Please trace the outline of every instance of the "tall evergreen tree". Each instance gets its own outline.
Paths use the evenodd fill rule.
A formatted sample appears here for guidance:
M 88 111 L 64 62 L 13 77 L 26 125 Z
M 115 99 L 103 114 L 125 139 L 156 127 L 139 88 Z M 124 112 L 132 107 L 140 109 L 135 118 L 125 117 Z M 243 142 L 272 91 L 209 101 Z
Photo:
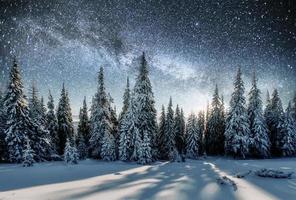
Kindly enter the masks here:
M 46 114 L 46 122 L 45 129 L 49 131 L 49 135 L 52 146 L 55 151 L 58 152 L 59 143 L 58 128 L 58 122 L 55 113 L 54 109 L 55 109 L 53 96 L 52 95 L 50 91 L 49 92 L 48 101 L 47 105 L 48 111 Z
M 134 136 L 138 135 L 138 131 L 136 125 L 135 127 L 136 117 L 135 119 L 136 106 L 134 102 L 134 95 L 130 95 L 130 100 L 128 104 L 128 108 L 126 112 L 122 117 L 120 128 L 120 133 L 119 152 L 119 159 L 123 161 L 128 161 L 132 159 L 132 156 L 134 148 Z
M 116 107 L 113 108 L 112 105 L 114 102 L 114 101 L 110 94 L 108 94 L 109 98 L 109 109 L 110 115 L 111 129 L 111 133 L 113 137 L 114 137 L 116 158 L 118 157 L 119 153 L 119 142 L 120 138 L 119 133 L 119 123 L 117 117 L 116 111 Z
M 281 100 L 278 93 L 277 89 L 276 88 L 273 92 L 272 97 L 270 101 L 270 104 L 267 104 L 265 112 L 265 115 L 267 123 L 269 129 L 271 146 L 271 154 L 276 156 L 280 156 L 281 154 L 281 148 L 280 141 L 282 140 L 281 136 L 283 136 L 278 132 L 280 131 L 278 127 L 279 122 L 282 117 L 283 117 L 284 113 Z
M 158 143 L 158 158 L 160 159 L 164 159 L 164 155 L 166 154 L 165 143 L 165 133 L 166 115 L 164 106 L 162 104 L 162 109 L 159 121 L 159 126 L 157 138 Z
M 23 163 L 22 163 L 24 167 L 28 167 L 33 166 L 34 162 L 35 162 L 34 157 L 34 151 L 31 147 L 30 145 L 30 141 L 28 137 L 26 137 L 26 142 L 25 149 L 23 155 Z
M 64 154 L 64 151 L 66 143 L 67 137 L 72 143 L 74 139 L 74 132 L 72 116 L 69 99 L 68 94 L 68 93 L 65 88 L 64 83 L 63 85 L 58 106 L 57 111 L 58 129 L 59 143 L 58 148 L 60 155 Z
M 217 84 L 216 86 L 212 101 L 211 110 L 208 119 L 208 129 L 207 134 L 205 139 L 206 145 L 206 150 L 208 154 L 216 155 L 223 154 L 224 152 L 224 139 L 225 123 L 223 113 L 222 102 L 219 96 L 218 88 Z
M 101 155 L 109 155 L 109 152 L 101 152 L 102 150 L 102 144 L 104 141 L 113 142 L 112 138 L 106 138 L 110 136 L 112 136 L 113 126 L 112 127 L 110 108 L 110 104 L 109 99 L 106 92 L 104 81 L 104 75 L 103 68 L 101 67 L 99 72 L 98 79 L 98 88 L 93 101 L 91 117 L 90 119 L 91 121 L 91 132 L 90 145 L 92 157 L 97 158 L 101 158 Z M 104 150 L 108 150 L 110 146 L 114 144 L 107 144 L 105 145 L 110 145 L 104 147 Z M 104 140 L 103 142 L 103 138 L 104 136 Z
M 182 122 L 181 113 L 178 105 L 177 104 L 175 115 L 174 125 L 175 137 L 175 142 L 176 148 L 178 152 L 177 159 L 178 161 L 182 161 L 184 160 L 185 146 L 183 127 Z
M 156 150 L 157 148 L 155 142 L 155 137 L 157 133 L 157 125 L 155 104 L 154 97 L 150 80 L 148 76 L 148 65 L 144 53 L 142 54 L 139 72 L 134 88 L 136 109 L 136 126 L 139 132 L 138 131 L 139 136 L 134 137 L 139 139 L 134 144 L 136 150 L 142 148 L 139 146 L 145 146 L 145 149 L 147 152 L 143 152 L 140 154 L 136 152 L 138 158 L 143 164 L 143 162 L 147 163 L 153 160 L 145 156 L 152 155 L 155 159 L 156 155 Z M 144 140 L 149 143 L 145 144 L 141 144 Z M 145 137 L 144 134 L 148 134 Z M 140 157 L 144 155 L 145 157 Z
M 119 124 L 121 124 L 121 122 L 124 117 L 124 116 L 127 112 L 130 100 L 130 94 L 131 96 L 130 91 L 129 79 L 127 76 L 127 81 L 126 86 L 123 97 L 123 105 L 122 110 L 119 116 Z
M 296 123 L 292 115 L 291 103 L 289 103 L 289 104 L 284 115 L 281 116 L 279 121 L 278 128 L 279 129 L 278 132 L 279 136 L 277 137 L 281 140 L 276 142 L 280 148 L 281 153 L 279 153 L 283 156 L 290 156 L 295 154 L 296 152 Z
M 11 69 L 7 91 L 5 98 L 4 104 L 5 108 L 5 116 L 7 117 L 6 126 L 6 131 L 5 129 L 6 136 L 5 140 L 6 140 L 8 150 L 8 154 L 10 162 L 15 162 L 19 163 L 23 161 L 23 157 L 25 149 L 26 142 L 26 138 L 32 135 L 34 128 L 33 124 L 29 116 L 29 112 L 27 100 L 23 90 L 24 90 L 19 67 L 17 64 L 16 60 L 14 60 L 13 65 Z
M 292 114 L 292 115 L 295 121 L 296 121 L 296 93 L 295 91 L 294 96 L 292 102 L 292 109 L 291 107 L 292 111 L 291 110 Z
M 163 155 L 165 159 L 173 160 L 175 159 L 177 150 L 176 149 L 175 139 L 174 122 L 174 112 L 172 106 L 172 98 L 170 97 L 166 115 L 165 132 L 165 150 L 166 154 L 164 155 Z
M 200 111 L 198 114 L 198 120 L 197 124 L 198 122 L 199 138 L 198 136 L 199 140 L 198 142 L 199 148 L 199 154 L 202 154 L 204 150 L 203 144 L 204 144 L 203 140 L 204 141 L 205 125 L 205 115 L 204 111 Z
M 79 142 L 82 147 L 83 144 L 82 143 L 84 143 L 87 148 L 89 145 L 90 133 L 90 127 L 88 114 L 88 110 L 86 101 L 86 97 L 84 97 L 83 104 L 82 108 L 80 109 L 79 116 L 79 121 L 77 130 L 78 140 L 77 144 L 79 144 Z M 87 149 L 85 150 L 88 151 Z M 82 141 L 79 141 L 80 140 Z
M 39 126 L 43 126 L 44 124 L 44 119 L 41 101 L 38 97 L 38 91 L 34 82 L 33 83 L 30 91 L 29 102 L 29 115 L 30 117 L 33 121 L 35 123 Z
M 186 129 L 186 157 L 192 159 L 197 159 L 199 154 L 199 152 L 200 146 L 199 148 L 200 142 L 200 132 L 198 124 L 197 118 L 194 114 L 190 114 L 190 116 L 188 117 Z
M 72 138 L 67 138 L 66 140 L 64 152 L 64 161 L 68 164 L 78 164 L 79 156 L 79 155 L 74 142 Z
M 260 95 L 260 91 L 257 87 L 257 81 L 255 72 L 254 71 L 252 85 L 251 89 L 249 93 L 249 102 L 248 107 L 247 109 L 249 118 L 251 133 L 251 138 L 250 153 L 252 156 L 265 158 L 269 156 L 270 141 L 269 140 L 267 125 L 266 123 L 263 115 L 262 102 Z
M 249 151 L 250 139 L 250 133 L 249 122 L 246 108 L 245 107 L 246 102 L 244 95 L 244 84 L 242 78 L 241 70 L 239 67 L 235 82 L 234 83 L 234 91 L 231 98 L 230 105 L 230 110 L 228 114 L 225 135 L 225 148 L 226 154 L 231 155 L 235 157 L 239 157 L 244 158 L 248 155 Z

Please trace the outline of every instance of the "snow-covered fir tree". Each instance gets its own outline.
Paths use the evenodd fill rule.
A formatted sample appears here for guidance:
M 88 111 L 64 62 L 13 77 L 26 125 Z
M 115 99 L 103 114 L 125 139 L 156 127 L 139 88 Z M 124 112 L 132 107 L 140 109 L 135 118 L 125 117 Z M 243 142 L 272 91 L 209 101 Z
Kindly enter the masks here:
M 33 82 L 32 86 L 30 90 L 29 99 L 29 115 L 33 122 L 39 126 L 43 126 L 44 124 L 44 119 L 45 121 L 42 111 L 43 113 L 41 101 L 38 96 L 38 91 L 36 86 L 34 82 Z
M 84 145 L 86 149 L 84 149 L 88 152 L 89 141 L 90 137 L 90 126 L 88 114 L 88 110 L 86 101 L 86 97 L 84 97 L 83 104 L 82 108 L 80 109 L 79 116 L 79 121 L 77 131 L 78 138 L 77 136 L 78 142 L 77 140 L 78 149 L 81 150 L 83 150 L 79 148 L 79 143 L 81 147 Z M 87 152 L 87 154 L 86 157 L 88 154 Z M 83 141 L 80 141 L 81 140 Z
M 284 156 L 290 156 L 295 154 L 296 152 L 296 123 L 292 115 L 292 112 L 291 103 L 289 102 L 288 106 L 284 115 L 281 116 L 279 122 L 278 127 L 279 131 L 278 132 L 280 141 L 276 142 L 278 143 L 277 146 L 279 146 L 281 151 L 281 155 Z
M 58 126 L 58 122 L 56 117 L 55 112 L 54 100 L 52 95 L 50 91 L 49 92 L 48 101 L 47 105 L 48 111 L 46 114 L 46 122 L 45 129 L 48 130 L 50 139 L 53 149 L 57 152 L 59 152 L 58 148 L 59 146 Z
M 222 102 L 220 97 L 219 95 L 218 86 L 216 85 L 214 94 L 212 100 L 211 109 L 208 118 L 208 126 L 207 133 L 205 138 L 206 150 L 207 154 L 214 155 L 220 155 L 224 153 L 224 138 L 225 126 L 225 122 L 223 114 Z
M 230 108 L 227 119 L 225 135 L 225 151 L 227 155 L 231 155 L 235 157 L 239 157 L 244 158 L 248 155 L 249 151 L 250 139 L 250 132 L 248 116 L 245 106 L 246 103 L 244 95 L 244 84 L 242 78 L 241 70 L 239 67 L 236 78 L 234 82 L 234 91 L 231 98 L 230 104 Z
M 138 157 L 138 161 L 136 161 L 140 164 L 148 164 L 152 162 L 153 161 L 152 158 L 151 141 L 150 142 L 151 138 L 149 135 L 148 131 L 144 131 L 143 140 L 141 141 L 141 145 L 139 149 Z
M 109 109 L 110 115 L 111 129 L 111 133 L 113 136 L 115 140 L 115 146 L 116 158 L 118 158 L 119 152 L 119 142 L 120 138 L 119 131 L 119 123 L 117 117 L 116 110 L 116 106 L 112 107 L 112 105 L 114 102 L 114 101 L 110 94 L 108 94 L 109 98 Z
M 40 110 L 41 120 L 42 126 L 44 126 L 45 128 L 46 124 L 46 115 L 47 111 L 46 107 L 44 103 L 44 99 L 45 98 L 41 97 L 40 102 Z
M 120 124 L 120 130 L 119 153 L 119 159 L 123 161 L 127 161 L 131 160 L 132 155 L 134 147 L 134 135 L 138 135 L 138 131 L 136 125 L 135 127 L 136 117 L 135 119 L 136 106 L 134 102 L 134 95 L 131 94 L 130 98 L 129 96 L 129 101 L 126 113 L 123 115 Z
M 81 134 L 77 136 L 77 150 L 79 155 L 79 159 L 86 159 L 88 155 L 88 148 L 87 146 L 84 138 L 83 135 L 82 136 Z
M 257 81 L 255 71 L 253 75 L 252 85 L 251 89 L 249 93 L 249 101 L 247 110 L 248 112 L 249 119 L 250 125 L 251 137 L 250 152 L 251 156 L 260 157 L 264 158 L 269 157 L 270 143 L 267 125 L 263 115 L 262 102 L 260 95 L 260 91 L 257 86 Z
M 79 154 L 76 148 L 75 144 L 72 139 L 67 138 L 66 140 L 64 152 L 64 161 L 68 164 L 78 164 L 79 156 Z
M 200 132 L 198 124 L 197 118 L 194 114 L 190 114 L 187 121 L 186 132 L 186 157 L 192 159 L 197 159 L 199 155 L 200 136 Z
M 203 145 L 204 141 L 203 143 L 204 138 L 205 126 L 205 115 L 204 111 L 200 111 L 198 114 L 198 120 L 197 124 L 198 122 L 199 138 L 198 144 L 199 146 L 199 153 L 202 154 L 204 148 Z
M 177 158 L 181 160 L 177 160 L 180 161 L 184 160 L 185 149 L 184 132 L 182 121 L 181 113 L 178 105 L 177 104 L 175 115 L 174 124 L 175 138 L 175 142 L 176 148 L 178 152 Z
M 90 143 L 91 153 L 92 157 L 97 158 L 101 158 L 101 152 L 102 148 L 103 138 L 104 137 L 112 136 L 112 132 L 113 128 L 111 118 L 110 108 L 110 104 L 109 99 L 107 95 L 104 83 L 104 75 L 103 68 L 101 67 L 99 72 L 98 79 L 98 86 L 97 91 L 93 100 L 93 104 L 91 110 L 90 126 L 91 130 L 91 134 Z M 109 141 L 113 140 L 111 138 L 109 139 L 105 138 L 105 140 Z
M 101 154 L 101 158 L 106 161 L 112 161 L 116 160 L 115 142 L 115 138 L 114 137 L 110 132 L 111 131 L 105 131 L 102 140 Z
M 170 97 L 166 115 L 165 132 L 165 141 L 164 139 L 165 147 L 165 153 L 167 153 L 163 155 L 165 159 L 167 159 L 172 161 L 176 158 L 177 154 L 176 156 L 175 154 L 177 150 L 176 150 L 174 125 L 174 112 L 172 106 L 172 98 Z
M 29 138 L 26 138 L 26 143 L 23 155 L 23 160 L 22 164 L 24 167 L 28 167 L 33 166 L 34 162 L 35 164 L 34 156 L 35 152 L 34 151 L 31 147 Z
M 58 129 L 59 143 L 58 148 L 59 152 L 61 155 L 64 154 L 64 151 L 67 138 L 74 139 L 74 133 L 72 116 L 69 99 L 68 94 L 68 93 L 65 88 L 64 83 L 63 85 L 58 106 L 57 111 Z
M 165 159 L 164 156 L 166 153 L 165 145 L 166 147 L 165 140 L 165 133 L 166 115 L 164 106 L 162 104 L 162 109 L 161 114 L 159 120 L 159 126 L 157 137 L 158 154 L 158 159 Z
M 123 105 L 122 110 L 119 116 L 119 127 L 121 123 L 121 122 L 124 117 L 124 116 L 127 112 L 130 100 L 130 94 L 131 96 L 129 79 L 127 76 L 127 81 L 126 86 L 123 97 Z
M 283 117 L 284 113 L 281 100 L 278 93 L 277 89 L 275 89 L 272 94 L 272 97 L 270 101 L 270 104 L 267 104 L 265 112 L 266 121 L 269 129 L 271 146 L 271 154 L 275 156 L 280 156 L 281 154 L 281 148 L 280 141 L 282 140 L 279 128 L 278 127 L 279 122 L 282 117 Z
M 7 147 L 5 139 L 6 133 L 5 135 L 5 130 L 6 120 L 4 106 L 4 98 L 0 89 L 0 162 L 2 161 L 6 161 L 8 159 L 7 156 Z
M 139 74 L 137 78 L 135 83 L 134 90 L 136 109 L 135 115 L 136 121 L 136 128 L 137 126 L 139 136 L 134 137 L 143 140 L 144 138 L 144 133 L 147 134 L 148 139 L 145 141 L 149 141 L 149 147 L 145 148 L 146 150 L 152 152 L 146 152 L 139 154 L 137 149 L 141 148 L 142 141 L 137 140 L 134 144 L 134 148 L 136 156 L 143 163 L 145 158 L 147 163 L 151 161 L 151 159 L 147 157 L 139 157 L 146 155 L 152 155 L 155 159 L 157 146 L 155 143 L 155 137 L 157 133 L 157 126 L 156 113 L 154 97 L 150 80 L 148 76 L 148 66 L 144 52 L 140 59 L 140 65 Z

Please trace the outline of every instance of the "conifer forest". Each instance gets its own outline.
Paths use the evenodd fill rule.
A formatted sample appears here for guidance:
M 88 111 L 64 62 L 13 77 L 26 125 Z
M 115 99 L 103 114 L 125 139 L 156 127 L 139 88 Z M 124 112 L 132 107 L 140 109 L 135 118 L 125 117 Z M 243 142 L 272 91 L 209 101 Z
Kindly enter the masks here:
M 292 1 L 234 1 L 230 0 L 203 1 L 134 1 L 102 0 L 98 1 L 70 0 L 56 1 L 5 0 L 0 3 L 0 199 L 173 199 L 293 199 L 296 195 L 296 22 L 295 14 L 296 8 Z

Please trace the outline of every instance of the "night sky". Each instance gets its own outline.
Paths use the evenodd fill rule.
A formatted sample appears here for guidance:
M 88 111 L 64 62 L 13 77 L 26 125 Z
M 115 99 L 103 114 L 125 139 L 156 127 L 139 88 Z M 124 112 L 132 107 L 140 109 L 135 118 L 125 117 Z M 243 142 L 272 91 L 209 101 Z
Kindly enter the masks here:
M 251 1 L 227 0 L 208 1 L 210 0 L 174 1 L 164 0 L 154 1 L 112 0 L 108 1 L 98 0 L 73 0 L 65 1 L 59 0 L 19 1 L 0 0 L 0 58 L 1 86 L 3 90 L 7 81 L 8 69 L 11 65 L 13 56 L 17 58 L 22 69 L 24 82 L 27 90 L 34 79 L 39 88 L 40 94 L 47 98 L 48 88 L 53 92 L 57 103 L 63 81 L 69 91 L 73 113 L 77 114 L 85 95 L 89 103 L 96 89 L 96 77 L 100 66 L 104 66 L 106 75 L 106 88 L 111 94 L 119 111 L 122 105 L 122 98 L 126 77 L 129 76 L 133 85 L 137 73 L 138 59 L 142 51 L 145 51 L 149 62 L 151 80 L 158 110 L 162 104 L 168 104 L 169 95 L 173 97 L 174 104 L 180 104 L 186 113 L 203 109 L 211 98 L 216 83 L 228 104 L 233 88 L 232 84 L 238 65 L 242 68 L 246 89 L 249 90 L 252 71 L 256 69 L 263 100 L 268 89 L 278 88 L 285 106 L 292 97 L 296 88 L 296 2 L 292 0 L 255 0 Z

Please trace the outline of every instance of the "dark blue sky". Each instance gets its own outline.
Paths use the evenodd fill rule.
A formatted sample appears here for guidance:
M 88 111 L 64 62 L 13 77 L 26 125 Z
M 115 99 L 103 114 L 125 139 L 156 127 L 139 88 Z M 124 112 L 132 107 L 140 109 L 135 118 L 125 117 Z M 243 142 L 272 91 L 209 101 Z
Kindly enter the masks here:
M 116 105 L 120 110 L 126 76 L 129 74 L 132 84 L 136 74 L 137 64 L 136 59 L 142 51 L 146 51 L 150 66 L 151 78 L 158 108 L 164 103 L 166 104 L 170 95 L 173 96 L 174 102 L 182 105 L 186 113 L 205 108 L 207 102 L 211 97 L 216 82 L 228 103 L 233 88 L 232 83 L 238 66 L 242 66 L 247 92 L 250 87 L 250 77 L 254 67 L 258 74 L 259 84 L 265 98 L 266 89 L 278 88 L 285 104 L 292 96 L 296 88 L 296 31 L 295 4 L 292 0 L 266 1 L 257 0 L 249 1 L 226 0 L 210 1 L 203 0 L 199 1 L 122 1 L 118 0 L 104 1 L 75 0 L 65 1 L 52 0 L 48 1 L 13 1 L 5 0 L 0 2 L 0 65 L 2 73 L 1 81 L 3 89 L 7 75 L 7 66 L 11 65 L 12 56 L 16 55 L 22 68 L 26 87 L 34 80 L 39 85 L 40 95 L 47 96 L 48 89 L 52 90 L 57 101 L 63 81 L 69 90 L 74 114 L 76 114 L 84 96 L 90 100 L 96 89 L 96 75 L 100 66 L 105 66 L 107 89 L 113 97 Z

